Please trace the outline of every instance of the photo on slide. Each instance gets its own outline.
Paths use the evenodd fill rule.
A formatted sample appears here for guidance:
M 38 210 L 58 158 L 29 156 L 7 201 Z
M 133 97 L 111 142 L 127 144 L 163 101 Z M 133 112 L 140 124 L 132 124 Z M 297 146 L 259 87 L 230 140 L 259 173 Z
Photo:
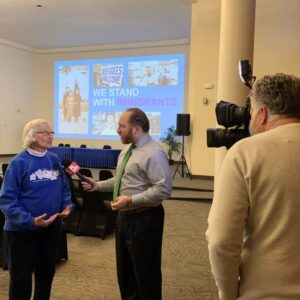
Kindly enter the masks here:
M 93 78 L 94 76 L 94 87 L 121 87 L 123 84 L 124 72 L 124 68 L 123 64 L 95 64 L 94 67 Z
M 93 117 L 93 133 L 94 135 L 107 136 L 107 135 L 112 136 L 118 136 L 117 130 L 118 128 L 118 121 L 120 116 L 122 112 L 117 112 L 111 111 L 109 112 L 94 112 Z
M 168 60 L 166 61 L 162 60 L 157 61 L 148 61 L 130 62 L 128 67 L 129 71 L 129 86 L 166 86 L 177 85 L 178 81 L 179 65 L 178 60 Z
M 89 69 L 87 65 L 72 65 L 61 67 L 58 74 L 58 92 L 59 96 L 58 115 L 58 133 L 84 134 L 88 133 L 88 119 L 89 101 L 88 97 L 89 93 L 88 86 L 89 77 L 88 73 Z
M 118 136 L 118 123 L 120 116 L 123 112 L 116 112 L 110 111 L 112 112 L 94 112 L 92 125 L 94 126 L 92 131 L 94 135 L 107 136 Z M 149 120 L 150 125 L 150 129 L 149 133 L 153 136 L 160 135 L 160 122 L 161 116 L 160 112 L 145 112 Z

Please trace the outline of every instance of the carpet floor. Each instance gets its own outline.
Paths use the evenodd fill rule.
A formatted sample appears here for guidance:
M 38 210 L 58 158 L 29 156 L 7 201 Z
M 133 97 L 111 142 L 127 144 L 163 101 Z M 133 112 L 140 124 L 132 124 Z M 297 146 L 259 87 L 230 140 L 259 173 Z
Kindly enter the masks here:
M 163 245 L 162 269 L 163 275 L 163 300 L 218 300 L 217 290 L 210 271 L 205 233 L 207 225 L 207 218 L 211 203 L 191 201 L 165 200 L 164 204 L 165 210 L 165 223 Z M 120 298 L 117 282 L 115 263 L 114 234 L 109 235 L 104 241 L 99 238 L 68 234 L 68 246 L 69 260 L 58 263 L 57 270 L 53 284 L 51 300 L 116 300 Z M 0 269 L 0 300 L 8 299 L 8 285 L 9 279 L 8 272 Z

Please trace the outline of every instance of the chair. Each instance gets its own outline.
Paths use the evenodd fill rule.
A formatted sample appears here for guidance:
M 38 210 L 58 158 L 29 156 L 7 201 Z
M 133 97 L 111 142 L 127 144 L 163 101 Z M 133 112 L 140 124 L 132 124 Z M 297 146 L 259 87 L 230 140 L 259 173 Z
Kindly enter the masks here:
M 2 163 L 2 171 L 3 177 L 7 169 L 8 165 L 8 163 L 4 163 L 3 165 Z
M 82 199 L 82 194 L 83 190 L 81 184 L 80 185 L 81 179 L 75 179 L 71 177 L 70 176 L 71 180 L 70 184 L 71 190 L 71 192 L 74 197 L 75 201 L 74 202 L 77 206 L 82 207 L 83 200 Z
M 89 192 L 83 191 L 83 209 L 82 214 L 78 228 L 77 235 L 83 235 L 99 237 L 103 239 L 110 233 L 115 229 L 116 223 L 117 211 L 112 211 L 110 206 L 106 206 L 104 201 L 111 201 L 113 197 L 113 193 L 95 192 Z
M 83 175 L 88 176 L 86 177 L 91 177 L 92 179 L 93 176 L 91 170 L 86 168 L 80 168 L 80 171 L 79 172 Z
M 82 144 L 81 143 L 80 148 L 87 148 L 87 145 L 86 144 Z
M 67 176 L 69 180 L 69 182 L 71 193 L 71 199 L 74 204 L 75 204 L 75 208 L 73 212 L 66 218 L 63 220 L 64 224 L 64 228 L 67 233 L 71 233 L 75 235 L 77 234 L 78 225 L 80 221 L 83 208 L 82 206 L 83 202 L 82 197 L 82 188 L 80 182 L 81 181 L 77 179 L 73 179 L 70 175 L 66 173 Z
M 3 241 L 3 228 L 5 220 L 5 217 L 1 210 L 0 211 L 0 265 L 4 271 L 5 270 L 7 269 L 7 266 L 4 254 Z
M 113 177 L 113 173 L 109 170 L 99 170 L 99 180 L 101 181 L 106 180 Z M 105 206 L 110 208 L 110 202 L 112 201 L 108 200 L 104 200 L 104 202 Z
M 63 224 L 61 227 L 60 233 L 60 237 L 59 242 L 57 256 L 57 262 L 63 260 L 68 260 L 68 253 L 67 238 L 67 234 Z
M 72 146 L 68 143 L 63 146 L 65 147 L 70 147 Z
M 105 145 L 104 144 L 103 149 L 111 149 L 113 148 L 109 145 Z
M 109 170 L 99 170 L 99 179 L 100 181 L 109 179 L 109 178 L 113 177 L 113 173 Z
M 58 146 L 59 147 L 64 147 L 64 144 L 63 143 L 59 143 Z

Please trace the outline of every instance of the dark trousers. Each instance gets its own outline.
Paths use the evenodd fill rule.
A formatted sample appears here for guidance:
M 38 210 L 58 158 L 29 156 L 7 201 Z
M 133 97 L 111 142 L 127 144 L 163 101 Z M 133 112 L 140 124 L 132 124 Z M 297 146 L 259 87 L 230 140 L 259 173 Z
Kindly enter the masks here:
M 55 266 L 59 240 L 60 225 L 54 225 L 49 227 L 43 228 L 33 231 L 4 231 L 4 246 L 7 263 L 10 274 L 9 295 L 9 300 L 30 300 L 32 291 L 32 273 L 34 273 L 35 281 L 34 300 L 46 300 L 50 299 L 51 287 L 55 271 Z
M 118 280 L 122 300 L 160 300 L 162 297 L 162 285 L 161 262 L 162 242 L 164 219 L 164 210 L 162 206 L 136 214 L 123 215 L 120 211 L 117 219 L 116 242 L 116 250 L 117 268 Z

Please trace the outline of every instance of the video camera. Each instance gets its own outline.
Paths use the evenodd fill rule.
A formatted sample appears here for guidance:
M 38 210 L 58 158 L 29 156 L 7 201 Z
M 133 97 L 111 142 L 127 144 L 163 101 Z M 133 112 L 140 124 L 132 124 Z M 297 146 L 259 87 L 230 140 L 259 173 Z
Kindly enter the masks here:
M 250 116 L 250 99 L 247 97 L 245 106 L 241 107 L 229 102 L 224 101 L 220 101 L 216 106 L 216 115 L 218 124 L 226 127 L 226 129 L 218 128 L 207 128 L 207 147 L 220 147 L 224 146 L 228 149 L 235 143 L 240 140 L 246 137 L 250 136 L 249 130 Z M 252 87 L 250 82 L 254 83 L 255 77 L 252 76 L 252 72 L 250 64 L 248 60 L 239 60 L 239 74 L 242 81 L 246 85 L 251 89 Z M 228 128 L 233 127 L 235 128 Z

